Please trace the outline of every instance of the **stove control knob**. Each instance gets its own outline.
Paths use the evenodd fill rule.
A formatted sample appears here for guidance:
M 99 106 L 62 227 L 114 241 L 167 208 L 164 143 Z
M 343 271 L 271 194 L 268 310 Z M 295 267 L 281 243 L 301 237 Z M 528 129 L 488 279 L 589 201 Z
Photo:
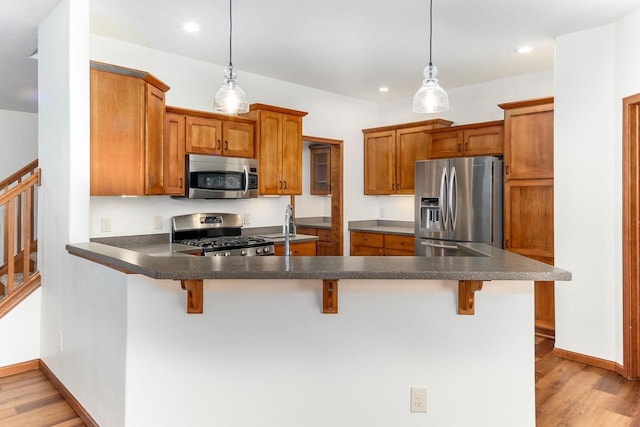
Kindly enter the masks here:
M 262 249 L 260 248 L 256 248 L 256 255 L 258 255 L 262 253 Z
M 246 249 L 242 249 L 240 253 L 241 256 L 245 256 L 247 255 L 247 251 Z
M 231 255 L 230 251 L 225 251 L 224 254 L 224 256 L 229 256 Z
M 270 252 L 270 248 L 269 247 L 265 247 L 263 251 L 264 253 L 268 253 Z

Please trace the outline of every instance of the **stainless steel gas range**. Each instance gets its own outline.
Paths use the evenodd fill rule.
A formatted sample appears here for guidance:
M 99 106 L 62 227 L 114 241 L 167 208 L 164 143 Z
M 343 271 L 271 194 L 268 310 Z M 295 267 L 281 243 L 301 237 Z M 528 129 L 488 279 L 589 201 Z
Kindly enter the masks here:
M 269 256 L 274 255 L 274 245 L 271 241 L 255 236 L 241 236 L 242 222 L 241 215 L 228 213 L 197 213 L 172 217 L 172 242 L 201 247 L 204 256 Z

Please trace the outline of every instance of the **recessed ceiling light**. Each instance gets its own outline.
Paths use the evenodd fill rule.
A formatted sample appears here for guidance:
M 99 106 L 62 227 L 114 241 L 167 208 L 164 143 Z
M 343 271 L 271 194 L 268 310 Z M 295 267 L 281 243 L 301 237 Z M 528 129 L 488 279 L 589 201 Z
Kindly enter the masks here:
M 183 25 L 183 29 L 184 31 L 193 33 L 198 32 L 201 30 L 200 25 L 194 22 L 188 22 Z
M 389 90 L 389 88 L 385 86 L 379 87 L 379 92 L 388 92 Z
M 523 46 L 516 49 L 516 52 L 522 54 L 526 53 L 530 53 L 533 49 L 533 47 L 529 46 Z

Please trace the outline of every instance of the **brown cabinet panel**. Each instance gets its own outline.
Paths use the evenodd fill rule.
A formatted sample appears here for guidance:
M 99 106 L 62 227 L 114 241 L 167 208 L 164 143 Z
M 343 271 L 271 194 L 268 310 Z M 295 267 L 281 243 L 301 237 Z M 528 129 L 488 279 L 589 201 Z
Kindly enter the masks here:
M 164 148 L 167 158 L 165 165 L 164 175 L 165 181 L 165 190 L 167 194 L 176 195 L 182 195 L 185 191 L 184 185 L 185 171 L 185 126 L 186 120 L 184 115 L 171 113 L 166 113 L 165 120 Z
M 197 154 L 222 154 L 222 121 L 217 119 L 191 116 L 186 116 L 186 152 Z
M 434 133 L 428 136 L 429 150 L 429 158 L 433 159 L 454 157 L 462 155 L 462 143 L 461 134 L 457 131 L 449 131 L 447 132 L 442 132 Z
M 409 236 L 392 234 L 388 234 L 361 232 L 351 231 L 350 236 L 351 241 L 350 254 L 353 256 L 414 256 L 414 236 Z
M 463 148 L 465 156 L 503 155 L 504 147 L 503 125 L 498 126 L 487 126 L 474 129 L 470 129 L 463 131 Z
M 413 256 L 415 238 L 412 236 L 385 234 L 384 237 L 384 245 L 386 249 L 392 249 L 404 251 L 409 251 Z
M 365 246 L 384 248 L 384 235 L 377 233 L 355 232 L 351 232 L 350 236 L 352 245 Z
M 510 180 L 505 183 L 504 196 L 504 247 L 509 250 L 527 256 L 547 257 L 553 258 L 553 180 Z
M 222 151 L 223 155 L 232 157 L 253 158 L 254 156 L 254 125 L 245 123 L 231 122 L 223 122 L 223 131 Z
M 331 242 L 331 229 L 318 228 L 317 230 L 316 228 L 316 234 L 319 238 L 320 241 Z
M 364 194 L 391 194 L 395 192 L 395 170 L 396 166 L 395 143 L 395 131 L 382 131 L 365 134 L 364 141 Z
M 106 64 L 91 62 L 90 79 L 90 194 L 95 196 L 102 195 L 108 196 L 166 194 L 164 176 L 165 164 L 168 160 L 164 142 L 164 92 L 169 88 L 154 77 L 142 71 L 132 70 Z
M 333 246 L 331 242 L 319 241 L 315 243 L 317 244 L 316 248 L 316 255 L 319 256 L 331 256 L 335 255 L 333 250 Z
M 502 121 L 493 121 L 452 127 L 446 130 L 433 130 L 428 133 L 428 153 L 430 159 L 473 156 L 498 155 L 502 155 L 504 150 L 504 129 Z
M 424 132 L 431 127 L 415 127 L 417 128 L 396 129 L 396 194 L 414 194 L 415 165 L 415 161 L 427 159 L 427 134 Z
M 280 194 L 297 195 L 302 195 L 302 118 L 298 116 L 283 115 L 284 137 L 282 144 L 282 148 L 281 171 L 283 183 L 283 189 Z
M 505 146 L 504 164 L 505 168 L 505 179 L 528 179 L 553 178 L 553 103 L 530 107 L 524 107 L 505 111 L 505 139 L 509 141 Z
M 304 242 L 290 243 L 290 251 L 292 256 L 316 256 L 316 241 L 311 241 L 309 242 Z M 284 256 L 284 244 L 279 244 L 275 246 L 275 252 L 274 252 L 276 256 Z

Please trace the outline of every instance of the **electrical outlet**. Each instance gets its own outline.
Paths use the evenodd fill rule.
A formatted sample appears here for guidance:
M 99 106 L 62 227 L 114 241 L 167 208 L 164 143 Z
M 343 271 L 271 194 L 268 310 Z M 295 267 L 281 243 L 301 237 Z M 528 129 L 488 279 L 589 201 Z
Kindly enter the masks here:
M 415 387 L 411 387 L 411 412 L 423 413 L 427 412 L 426 388 Z
M 111 218 L 109 217 L 102 217 L 101 220 L 101 232 L 111 232 Z
M 384 208 L 380 208 L 379 213 L 380 211 L 380 218 L 384 218 L 385 214 Z
M 157 230 L 161 230 L 162 229 L 162 225 L 163 217 L 161 216 L 154 216 L 153 219 L 153 229 Z
M 61 331 L 58 331 L 58 347 L 60 352 L 64 351 L 63 350 L 63 335 Z
M 250 224 L 251 222 L 251 217 L 250 212 L 244 212 L 244 224 Z

